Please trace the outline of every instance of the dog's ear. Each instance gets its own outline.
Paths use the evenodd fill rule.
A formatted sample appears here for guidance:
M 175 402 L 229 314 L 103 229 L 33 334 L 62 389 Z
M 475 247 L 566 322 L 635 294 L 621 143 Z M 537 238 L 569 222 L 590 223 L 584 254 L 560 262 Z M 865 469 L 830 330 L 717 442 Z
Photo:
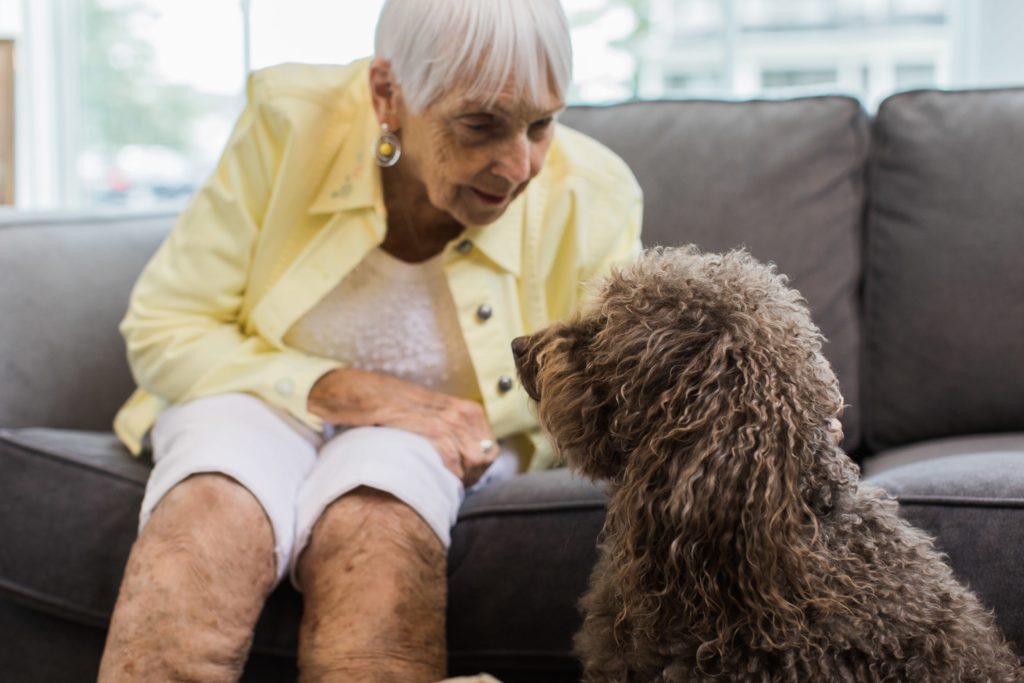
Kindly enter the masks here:
M 560 456 L 582 473 L 594 479 L 611 477 L 619 470 L 617 452 L 609 438 L 608 418 L 613 399 L 602 374 L 593 367 L 593 341 L 603 325 L 600 317 L 581 315 L 565 323 L 556 323 L 545 329 L 531 351 L 530 363 L 537 368 L 535 382 L 539 396 L 538 415 L 541 425 L 552 438 Z

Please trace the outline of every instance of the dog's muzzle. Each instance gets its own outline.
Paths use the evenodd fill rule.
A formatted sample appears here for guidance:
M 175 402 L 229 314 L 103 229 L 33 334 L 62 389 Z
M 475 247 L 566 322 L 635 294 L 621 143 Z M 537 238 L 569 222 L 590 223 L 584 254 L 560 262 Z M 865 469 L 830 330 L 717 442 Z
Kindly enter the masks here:
M 513 339 L 511 343 L 513 354 L 517 364 L 518 365 L 521 359 L 527 354 L 529 337 L 527 336 L 521 336 Z

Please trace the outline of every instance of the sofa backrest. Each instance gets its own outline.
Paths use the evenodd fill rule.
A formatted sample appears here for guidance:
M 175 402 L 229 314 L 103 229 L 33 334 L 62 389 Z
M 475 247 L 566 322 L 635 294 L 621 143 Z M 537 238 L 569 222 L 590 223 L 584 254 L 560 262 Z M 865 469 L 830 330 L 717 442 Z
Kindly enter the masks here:
M 645 193 L 644 241 L 647 246 L 694 243 L 704 250 L 719 251 L 744 245 L 757 259 L 774 262 L 808 301 L 814 319 L 829 341 L 824 350 L 837 374 L 849 407 L 843 417 L 847 448 L 854 449 L 860 440 L 859 352 L 860 338 L 859 298 L 865 166 L 869 147 L 869 122 L 858 101 L 843 97 L 815 97 L 778 101 L 729 102 L 711 101 L 644 102 L 602 107 L 570 107 L 561 121 L 594 137 L 622 156 L 636 175 Z
M 843 417 L 848 449 L 860 442 L 862 414 L 868 452 L 932 437 L 1024 429 L 1024 177 L 1024 89 L 950 93 L 926 91 L 897 95 L 884 102 L 874 123 L 864 275 L 864 333 L 861 321 L 862 232 L 870 122 L 857 102 L 840 96 L 747 102 L 653 102 L 569 109 L 562 121 L 597 138 L 619 153 L 634 170 L 645 192 L 645 241 L 647 245 L 694 243 L 709 251 L 744 245 L 758 258 L 775 262 L 807 299 L 815 319 L 829 341 L 825 348 L 851 407 Z M 54 426 L 107 430 L 114 412 L 133 387 L 117 329 L 132 283 L 173 222 L 173 214 L 146 216 L 48 219 L 0 218 L 0 426 Z
M 0 218 L 0 427 L 48 426 L 90 430 L 109 430 L 115 411 L 134 389 L 117 326 L 126 309 L 131 286 L 173 222 L 171 214 L 127 217 L 63 218 Z
M 952 92 L 922 91 L 899 94 L 883 102 L 876 118 L 874 149 L 869 171 L 869 207 L 866 230 L 864 393 L 867 442 L 872 451 L 942 436 L 1005 431 L 1024 431 L 1024 88 Z

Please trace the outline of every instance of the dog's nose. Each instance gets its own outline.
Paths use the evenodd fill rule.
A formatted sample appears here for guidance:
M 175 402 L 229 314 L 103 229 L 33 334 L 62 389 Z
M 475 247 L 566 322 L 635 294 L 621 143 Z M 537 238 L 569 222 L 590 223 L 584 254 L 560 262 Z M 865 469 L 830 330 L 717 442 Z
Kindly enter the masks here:
M 528 336 L 521 336 L 512 340 L 511 345 L 514 356 L 517 359 L 525 355 L 528 349 Z

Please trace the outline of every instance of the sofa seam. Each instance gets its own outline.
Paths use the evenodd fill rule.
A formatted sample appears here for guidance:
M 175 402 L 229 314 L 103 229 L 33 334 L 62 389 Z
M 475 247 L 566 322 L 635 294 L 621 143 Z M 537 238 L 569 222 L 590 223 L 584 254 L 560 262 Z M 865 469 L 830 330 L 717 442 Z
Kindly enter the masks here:
M 109 627 L 112 614 L 83 607 L 71 602 L 57 600 L 45 593 L 0 578 L 0 597 L 26 609 L 33 610 L 86 627 L 105 629 Z M 287 647 L 269 646 L 254 642 L 252 648 L 253 653 L 273 656 L 295 658 L 295 652 Z
M 585 512 L 605 509 L 606 505 L 602 502 L 589 503 L 539 503 L 531 505 L 525 505 L 521 503 L 505 505 L 495 505 L 484 507 L 459 514 L 458 521 L 481 517 L 497 516 L 530 515 L 551 512 Z
M 875 333 L 875 326 L 870 314 L 873 309 L 876 288 L 873 283 L 873 263 L 872 254 L 874 247 L 873 225 L 875 220 L 876 200 L 874 186 L 878 176 L 878 166 L 881 162 L 882 150 L 888 141 L 884 130 L 883 111 L 884 101 L 871 118 L 869 132 L 869 146 L 864 171 L 864 186 L 865 198 L 862 217 L 861 252 L 862 277 L 860 291 L 860 309 L 861 335 L 859 366 L 860 398 L 862 405 L 860 412 L 862 436 L 862 456 L 866 457 L 881 451 L 876 437 L 873 377 L 870 368 L 870 361 L 873 355 L 871 347 Z
M 33 229 L 46 228 L 69 228 L 73 230 L 83 225 L 94 225 L 114 223 L 132 224 L 141 221 L 173 221 L 180 212 L 159 210 L 100 210 L 96 211 L 86 210 L 72 213 L 42 211 L 37 213 L 21 215 L 0 216 L 0 230 L 29 228 Z
M 0 577 L 0 593 L 6 596 L 11 602 L 30 609 L 36 609 L 42 612 L 58 618 L 67 619 L 80 624 L 102 628 L 108 626 L 111 615 L 105 612 L 92 610 L 70 602 L 57 599 L 50 595 Z
M 561 660 L 571 660 L 572 664 L 566 665 L 565 670 L 578 669 L 578 661 L 573 653 L 569 650 L 552 651 L 531 649 L 508 649 L 504 650 L 448 650 L 449 659 L 460 658 L 472 661 L 476 660 L 499 659 L 513 660 L 516 664 L 521 664 L 517 659 L 525 657 L 556 661 Z M 547 662 L 548 667 L 552 662 Z
M 854 305 L 857 318 L 855 332 L 857 336 L 855 352 L 856 371 L 854 377 L 859 405 L 851 407 L 856 410 L 857 423 L 850 456 L 859 460 L 867 449 L 867 435 L 865 415 L 865 392 L 863 380 L 865 359 L 864 348 L 866 336 L 864 310 L 865 312 L 864 290 L 866 267 L 866 240 L 869 194 L 869 181 L 868 176 L 873 147 L 873 119 L 860 102 L 848 122 L 848 129 L 857 149 L 860 163 L 858 171 L 853 176 L 854 191 L 859 193 L 859 211 L 857 217 L 857 258 L 858 264 L 857 281 L 854 288 Z
M 104 475 L 141 487 L 146 485 L 129 476 L 105 469 L 94 464 L 80 461 L 42 449 L 37 446 L 26 444 L 10 437 L 10 430 L 0 430 L 0 443 L 5 443 L 43 457 L 51 461 Z
M 904 496 L 896 495 L 897 500 L 901 506 L 906 505 L 965 507 L 1000 508 L 1013 509 L 1024 509 L 1024 499 L 1012 498 L 988 498 L 966 497 L 916 496 Z

